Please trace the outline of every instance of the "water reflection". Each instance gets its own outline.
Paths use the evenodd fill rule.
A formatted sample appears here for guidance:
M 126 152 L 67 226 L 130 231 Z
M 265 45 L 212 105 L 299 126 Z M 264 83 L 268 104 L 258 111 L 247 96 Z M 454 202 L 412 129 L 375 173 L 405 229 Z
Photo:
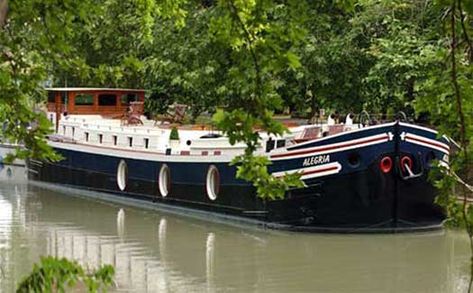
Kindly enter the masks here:
M 209 292 L 220 291 L 285 292 L 457 292 L 467 285 L 465 273 L 468 265 L 468 250 L 466 238 L 461 233 L 450 231 L 424 234 L 384 235 L 321 235 L 263 231 L 230 227 L 223 225 L 161 214 L 73 197 L 25 185 L 18 186 L 2 184 L 0 188 L 0 259 L 4 273 L 0 280 L 0 291 L 10 292 L 21 277 L 29 271 L 33 262 L 37 261 L 40 255 L 51 255 L 75 259 L 86 266 L 95 267 L 104 264 L 113 264 L 116 269 L 117 291 L 152 292 Z

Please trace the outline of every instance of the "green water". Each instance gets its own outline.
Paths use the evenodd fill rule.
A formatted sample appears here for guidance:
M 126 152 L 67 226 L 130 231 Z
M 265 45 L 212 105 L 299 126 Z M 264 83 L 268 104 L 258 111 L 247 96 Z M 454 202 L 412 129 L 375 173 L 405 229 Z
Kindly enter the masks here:
M 86 266 L 93 267 L 104 263 L 115 265 L 117 286 L 113 291 L 130 292 L 464 292 L 467 285 L 468 252 L 467 239 L 461 232 L 448 230 L 422 234 L 380 235 L 334 235 L 289 233 L 230 227 L 226 225 L 194 220 L 84 199 L 43 189 L 22 183 L 17 184 L 0 182 L 0 288 L 2 292 L 12 292 L 21 278 L 31 270 L 32 265 L 42 254 L 75 259 Z M 124 216 L 118 216 L 120 208 L 124 208 Z

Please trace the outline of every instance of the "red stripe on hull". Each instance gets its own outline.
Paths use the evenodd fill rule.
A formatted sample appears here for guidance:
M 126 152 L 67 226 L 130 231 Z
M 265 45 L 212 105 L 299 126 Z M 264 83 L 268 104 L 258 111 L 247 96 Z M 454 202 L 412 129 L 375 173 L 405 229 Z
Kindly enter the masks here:
M 332 166 L 334 167 L 329 167 L 321 169 L 317 169 L 312 171 L 305 172 L 304 171 L 302 175 L 308 175 L 322 172 L 336 170 L 339 168 L 336 166 Z
M 325 151 L 335 149 L 352 146 L 359 145 L 372 142 L 384 140 L 390 137 L 387 134 L 386 136 L 377 138 L 368 139 L 360 142 L 352 143 L 346 143 L 341 145 L 335 146 L 321 147 L 323 148 L 309 150 L 305 150 L 289 153 L 280 154 L 272 155 L 271 158 L 275 158 L 291 156 L 316 152 Z
M 440 148 L 444 150 L 448 153 L 450 152 L 449 148 L 446 147 L 442 144 L 434 142 L 430 140 L 425 140 L 417 138 L 411 137 L 413 136 L 406 135 L 406 137 L 407 139 L 416 141 L 421 142 L 423 143 L 432 145 Z

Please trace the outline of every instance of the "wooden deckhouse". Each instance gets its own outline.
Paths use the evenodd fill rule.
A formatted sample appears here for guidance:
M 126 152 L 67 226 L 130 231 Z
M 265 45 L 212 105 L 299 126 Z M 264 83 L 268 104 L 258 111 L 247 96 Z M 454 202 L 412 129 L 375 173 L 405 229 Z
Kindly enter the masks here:
M 54 112 L 83 115 L 91 114 L 100 115 L 108 115 L 122 114 L 125 112 L 132 102 L 144 102 L 144 97 L 145 91 L 140 89 L 126 89 L 104 88 L 47 88 L 48 94 L 48 111 Z
M 143 110 L 145 90 L 139 89 L 96 88 L 45 88 L 48 92 L 48 103 L 47 105 L 48 111 L 56 113 L 56 129 L 61 115 L 97 115 L 123 119 L 124 115 L 128 114 L 138 116 L 142 114 Z

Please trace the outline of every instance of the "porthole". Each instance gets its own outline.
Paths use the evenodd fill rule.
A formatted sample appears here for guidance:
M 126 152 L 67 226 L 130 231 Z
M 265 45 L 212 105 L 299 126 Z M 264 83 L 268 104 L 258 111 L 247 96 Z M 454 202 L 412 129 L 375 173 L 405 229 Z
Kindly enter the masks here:
M 126 162 L 123 160 L 121 160 L 118 166 L 117 171 L 117 184 L 118 186 L 121 191 L 125 190 L 127 182 L 128 176 L 128 170 Z
M 208 197 L 212 200 L 216 200 L 220 189 L 220 177 L 219 172 L 216 166 L 215 165 L 211 165 L 208 170 L 207 174 L 206 183 L 206 189 Z
M 353 152 L 348 155 L 348 162 L 350 166 L 350 167 L 355 168 L 359 167 L 361 162 L 361 160 L 360 156 L 357 152 Z
M 171 185 L 171 176 L 169 167 L 165 164 L 163 164 L 160 170 L 159 175 L 158 183 L 161 196 L 165 197 L 169 194 Z

